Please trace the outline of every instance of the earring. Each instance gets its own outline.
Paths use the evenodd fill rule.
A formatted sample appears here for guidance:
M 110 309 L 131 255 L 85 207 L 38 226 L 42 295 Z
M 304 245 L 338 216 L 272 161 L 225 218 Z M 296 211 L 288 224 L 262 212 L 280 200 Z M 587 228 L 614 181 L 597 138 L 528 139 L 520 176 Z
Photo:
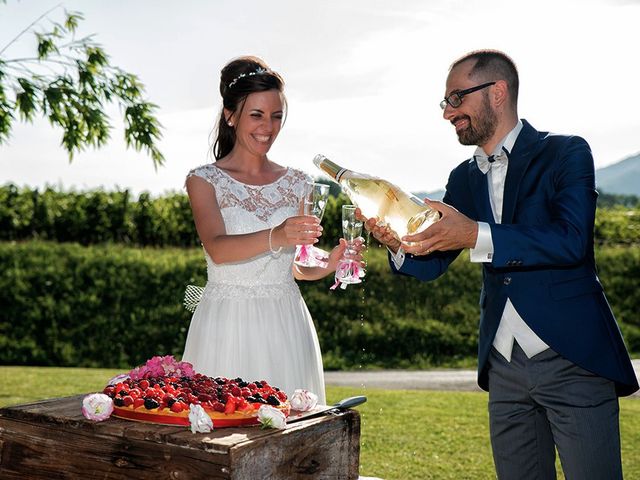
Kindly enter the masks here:
M 232 122 L 228 122 L 228 126 L 231 127 L 233 127 L 233 123 Z

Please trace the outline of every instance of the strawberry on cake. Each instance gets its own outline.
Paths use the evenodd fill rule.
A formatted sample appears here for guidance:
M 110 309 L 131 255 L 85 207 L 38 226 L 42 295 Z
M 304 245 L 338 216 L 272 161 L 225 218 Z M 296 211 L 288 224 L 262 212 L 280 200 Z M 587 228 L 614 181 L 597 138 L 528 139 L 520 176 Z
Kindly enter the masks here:
M 191 365 L 185 362 L 177 362 L 170 356 L 153 358 L 144 365 L 133 370 L 127 375 L 116 376 L 102 392 L 113 400 L 113 416 L 127 419 L 173 425 L 190 425 L 189 413 L 191 405 L 200 405 L 212 420 L 214 428 L 258 424 L 258 411 L 262 405 L 269 405 L 279 410 L 286 416 L 290 413 L 290 405 L 286 394 L 277 387 L 269 385 L 267 381 L 246 381 L 240 378 L 211 377 L 193 372 Z

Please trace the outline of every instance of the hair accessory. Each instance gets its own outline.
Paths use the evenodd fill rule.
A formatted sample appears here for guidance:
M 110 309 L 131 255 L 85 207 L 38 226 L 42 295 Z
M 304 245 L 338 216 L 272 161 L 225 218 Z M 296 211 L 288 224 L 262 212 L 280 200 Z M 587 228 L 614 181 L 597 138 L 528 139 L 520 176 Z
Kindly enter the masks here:
M 268 70 L 261 67 L 258 67 L 255 71 L 247 73 L 242 73 L 240 74 L 236 77 L 228 84 L 228 88 L 230 88 L 234 85 L 241 79 L 248 76 L 260 75 L 265 74 L 270 72 Z
M 273 230 L 277 227 L 275 226 L 269 230 L 268 242 L 269 240 L 269 248 L 271 252 L 272 256 L 277 257 L 280 253 L 281 252 L 283 247 L 281 246 L 276 250 L 273 249 L 272 242 L 272 236 Z

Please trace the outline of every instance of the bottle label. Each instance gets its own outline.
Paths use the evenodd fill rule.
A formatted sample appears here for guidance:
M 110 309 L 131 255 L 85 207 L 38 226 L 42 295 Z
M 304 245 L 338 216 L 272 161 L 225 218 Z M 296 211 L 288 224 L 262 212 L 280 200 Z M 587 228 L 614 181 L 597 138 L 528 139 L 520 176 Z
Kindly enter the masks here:
M 342 168 L 325 157 L 319 154 L 314 159 L 314 164 L 334 179 L 339 180 L 339 177 L 344 173 L 346 169 Z
M 393 188 L 388 188 L 386 192 L 386 197 L 390 200 L 396 202 L 399 200 L 397 195 Z

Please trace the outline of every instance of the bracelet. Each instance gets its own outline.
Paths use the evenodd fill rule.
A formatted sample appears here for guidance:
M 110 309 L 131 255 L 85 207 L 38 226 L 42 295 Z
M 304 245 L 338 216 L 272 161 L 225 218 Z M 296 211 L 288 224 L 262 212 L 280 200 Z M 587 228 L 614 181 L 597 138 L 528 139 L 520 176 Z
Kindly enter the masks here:
M 282 250 L 283 247 L 281 246 L 276 250 L 273 249 L 272 244 L 272 234 L 275 227 L 274 225 L 269 231 L 268 239 L 269 245 L 269 251 L 270 249 L 272 255 L 275 256 L 279 254 Z

